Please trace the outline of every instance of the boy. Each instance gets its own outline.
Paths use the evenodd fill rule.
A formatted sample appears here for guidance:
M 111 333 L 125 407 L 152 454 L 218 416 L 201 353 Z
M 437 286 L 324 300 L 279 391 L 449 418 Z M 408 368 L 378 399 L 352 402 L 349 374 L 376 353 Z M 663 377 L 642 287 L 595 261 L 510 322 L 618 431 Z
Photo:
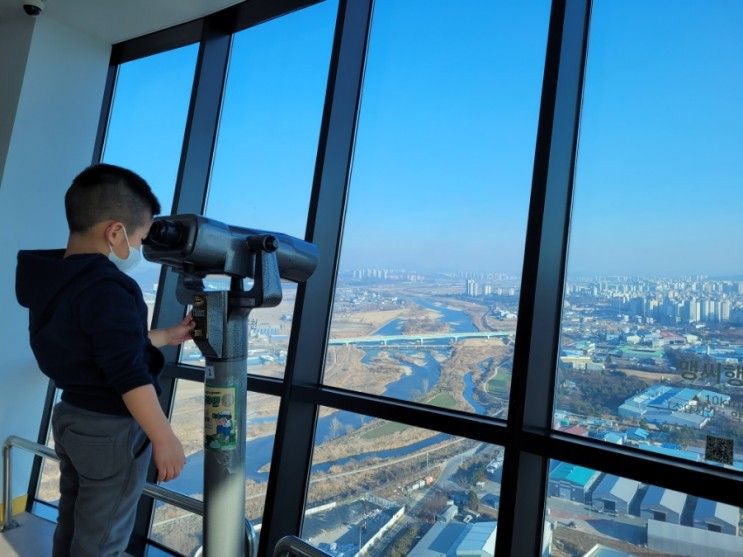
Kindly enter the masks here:
M 56 453 L 60 456 L 60 485 L 59 520 L 54 536 L 53 556 L 94 557 L 120 555 L 127 547 L 151 454 L 162 482 L 178 477 L 185 463 L 184 452 L 157 400 L 159 389 L 157 378 L 163 366 L 163 356 L 156 347 L 179 344 L 190 338 L 193 323 L 190 315 L 173 328 L 147 331 L 147 310 L 139 285 L 126 274 L 141 258 L 140 245 L 161 206 L 148 185 L 139 175 L 118 166 L 99 164 L 87 168 L 74 179 L 64 198 L 70 234 L 66 250 L 20 251 L 17 259 L 16 292 L 20 304 L 29 308 L 30 343 L 41 370 L 63 390 L 62 399 L 55 407 L 52 422 Z

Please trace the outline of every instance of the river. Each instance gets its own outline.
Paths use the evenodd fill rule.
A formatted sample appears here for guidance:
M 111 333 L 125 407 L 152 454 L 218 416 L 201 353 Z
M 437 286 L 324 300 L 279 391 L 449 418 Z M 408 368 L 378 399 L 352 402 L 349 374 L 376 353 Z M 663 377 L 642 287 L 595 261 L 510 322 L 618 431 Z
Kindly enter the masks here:
M 424 351 L 425 361 L 422 365 L 398 359 L 399 364 L 410 368 L 411 372 L 388 384 L 383 395 L 404 400 L 416 400 L 431 390 L 438 382 L 441 373 L 440 364 L 434 356 L 434 351 L 448 355 L 452 352 L 448 339 L 433 342 L 441 348 Z M 315 443 L 320 444 L 340 434 L 357 429 L 374 418 L 346 411 L 337 411 L 318 420 Z M 268 473 L 260 470 L 271 461 L 274 436 L 268 435 L 246 441 L 246 477 L 259 483 L 267 481 Z M 370 452 L 312 466 L 312 471 L 325 471 L 334 465 L 341 465 L 351 460 L 362 461 L 372 457 L 396 458 L 440 442 L 450 436 L 439 434 L 407 446 L 395 449 Z M 180 476 L 167 484 L 169 488 L 185 493 L 202 493 L 203 451 L 188 456 L 186 465 Z M 474 332 L 478 330 L 468 315 L 463 311 L 447 307 L 429 299 L 414 298 L 409 301 L 440 313 L 452 332 Z M 476 412 L 484 412 L 486 408 L 474 398 L 474 384 L 471 371 L 464 375 L 464 386 L 463 396 Z M 404 320 L 395 319 L 376 331 L 374 335 L 389 336 L 402 334 Z M 367 349 L 362 362 L 370 366 L 383 348 Z M 255 419 L 256 422 L 265 423 L 276 422 L 276 416 L 265 416 Z

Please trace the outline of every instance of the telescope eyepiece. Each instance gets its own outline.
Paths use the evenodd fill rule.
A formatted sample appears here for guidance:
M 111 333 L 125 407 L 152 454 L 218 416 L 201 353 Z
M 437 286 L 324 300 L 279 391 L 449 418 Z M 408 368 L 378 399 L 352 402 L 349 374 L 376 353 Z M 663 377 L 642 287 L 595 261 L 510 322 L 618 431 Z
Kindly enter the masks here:
M 255 252 L 261 251 L 270 252 L 276 251 L 279 247 L 279 242 L 275 235 L 269 234 L 257 234 L 255 235 L 251 235 L 247 237 L 247 242 L 250 249 Z
M 143 244 L 149 245 L 162 248 L 174 249 L 179 247 L 184 243 L 185 229 L 183 223 L 176 221 L 171 221 L 162 219 L 154 221 L 146 238 L 143 239 Z

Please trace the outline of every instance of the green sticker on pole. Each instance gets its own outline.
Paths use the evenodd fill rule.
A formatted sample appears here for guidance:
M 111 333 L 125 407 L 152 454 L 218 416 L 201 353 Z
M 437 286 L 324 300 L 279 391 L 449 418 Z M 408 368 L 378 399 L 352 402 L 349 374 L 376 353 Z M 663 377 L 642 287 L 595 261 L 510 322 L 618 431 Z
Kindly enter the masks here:
M 236 387 L 205 387 L 205 445 L 207 449 L 226 451 L 236 449 L 237 445 L 235 421 L 236 415 Z

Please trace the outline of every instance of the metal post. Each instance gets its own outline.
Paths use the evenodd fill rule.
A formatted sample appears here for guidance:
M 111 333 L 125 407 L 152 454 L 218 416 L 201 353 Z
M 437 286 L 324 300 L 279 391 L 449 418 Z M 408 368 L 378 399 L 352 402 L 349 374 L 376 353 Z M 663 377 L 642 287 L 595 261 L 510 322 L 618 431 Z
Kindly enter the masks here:
M 215 348 L 219 345 L 220 350 L 206 354 L 204 412 L 205 427 L 204 464 L 204 556 L 211 557 L 244 555 L 245 529 L 245 459 L 247 368 L 247 312 L 233 312 L 229 310 L 230 300 L 228 291 L 197 294 L 194 298 L 194 310 L 205 312 L 207 331 L 199 329 L 193 332 L 195 338 L 206 335 L 211 346 Z
M 18 526 L 19 524 L 12 519 L 12 470 L 11 449 L 12 445 L 6 442 L 3 447 L 3 469 L 4 473 L 3 484 L 3 490 L 4 512 L 3 523 L 0 529 L 1 533 Z
M 247 328 L 250 311 L 257 307 L 275 307 L 282 299 L 280 278 L 275 250 L 278 245 L 275 237 L 258 235 L 247 238 L 247 243 L 260 253 L 255 257 L 254 284 L 250 292 L 243 291 L 243 278 L 232 276 L 229 291 L 206 292 L 201 277 L 179 275 L 177 294 L 180 300 L 192 299 L 194 324 L 193 339 L 205 357 L 204 384 L 204 484 L 203 554 L 207 557 L 235 557 L 245 555 L 246 544 L 251 553 L 255 551 L 255 536 L 245 518 L 245 452 L 247 405 L 247 365 L 248 337 Z
M 5 507 L 3 522 L 0 526 L 1 533 L 21 525 L 11 518 L 12 513 L 10 500 L 11 494 L 12 476 L 11 459 L 12 449 L 16 447 L 26 450 L 39 457 L 59 461 L 59 456 L 47 446 L 24 439 L 17 436 L 11 436 L 6 439 L 3 449 L 3 474 L 5 479 L 3 487 L 3 503 Z M 142 494 L 154 499 L 159 500 L 199 515 L 204 516 L 204 503 L 201 501 L 152 483 L 146 482 Z M 245 518 L 244 529 L 245 557 L 257 557 L 257 534 L 251 522 Z M 203 556 L 203 548 L 199 548 L 194 557 Z

